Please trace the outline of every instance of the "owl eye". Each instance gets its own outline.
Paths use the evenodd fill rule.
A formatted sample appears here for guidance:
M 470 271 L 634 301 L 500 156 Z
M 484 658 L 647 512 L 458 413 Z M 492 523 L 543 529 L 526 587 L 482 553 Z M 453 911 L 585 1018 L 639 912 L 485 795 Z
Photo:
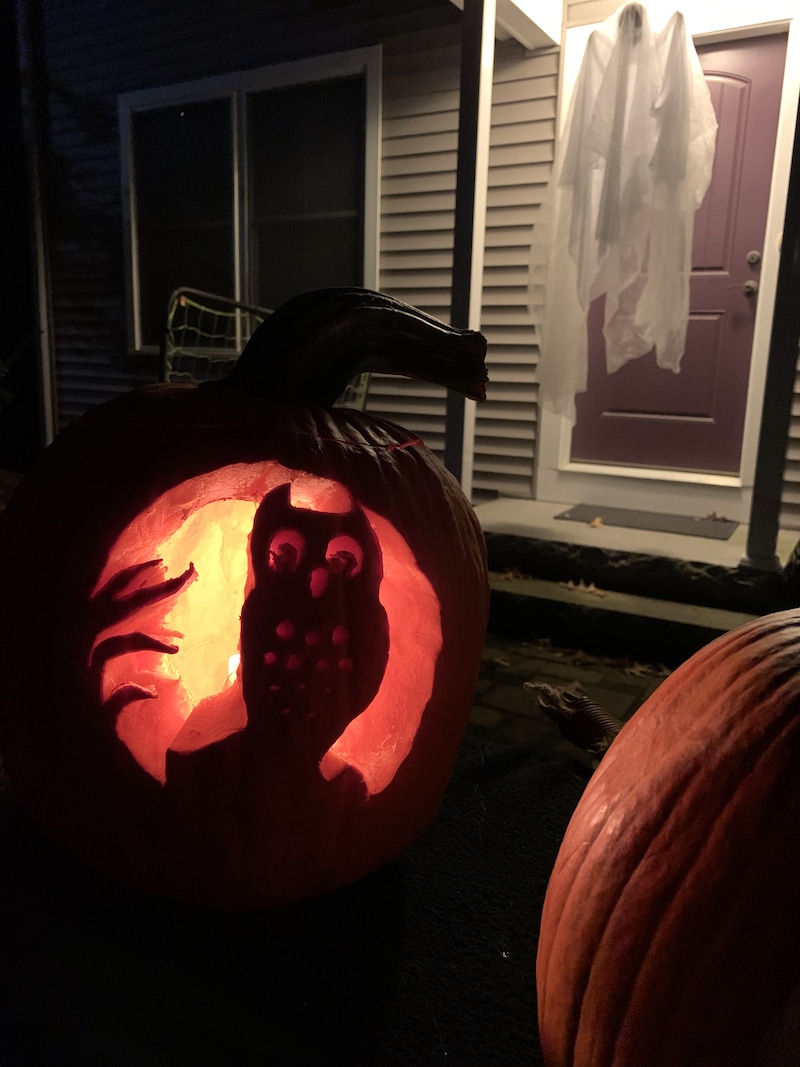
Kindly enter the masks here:
M 346 578 L 353 577 L 361 571 L 363 563 L 363 552 L 360 546 L 352 536 L 342 535 L 332 539 L 329 543 L 326 552 L 326 560 L 330 569 Z
M 305 539 L 299 531 L 288 529 L 283 529 L 276 532 L 271 539 L 268 552 L 267 563 L 270 569 L 278 573 L 291 573 L 296 570 L 303 558 L 305 551 Z

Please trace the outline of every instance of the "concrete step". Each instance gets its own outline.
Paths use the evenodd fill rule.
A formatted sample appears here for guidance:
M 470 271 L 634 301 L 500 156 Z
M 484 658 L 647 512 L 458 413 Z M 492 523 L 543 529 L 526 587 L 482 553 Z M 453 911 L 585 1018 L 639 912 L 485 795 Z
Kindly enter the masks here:
M 605 592 L 629 594 L 636 597 L 755 615 L 761 615 L 800 604 L 800 559 L 794 554 L 780 571 L 769 572 L 741 565 L 730 566 L 580 544 L 485 531 L 490 570 L 499 574 L 506 572 L 547 582 L 592 585 Z
M 622 658 L 674 668 L 710 641 L 754 618 L 755 614 L 604 589 L 582 581 L 556 581 L 520 576 L 513 573 L 492 572 L 489 632 L 502 637 L 526 641 L 548 639 L 556 646 L 581 649 L 592 654 Z

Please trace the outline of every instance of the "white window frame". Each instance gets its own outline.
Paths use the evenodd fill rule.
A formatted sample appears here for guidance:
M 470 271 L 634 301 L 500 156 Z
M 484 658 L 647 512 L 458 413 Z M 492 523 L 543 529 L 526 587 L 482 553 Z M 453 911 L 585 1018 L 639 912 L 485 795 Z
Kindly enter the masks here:
M 194 80 L 160 88 L 142 90 L 121 94 L 118 99 L 121 158 L 121 182 L 125 247 L 128 346 L 134 352 L 156 352 L 157 346 L 142 344 L 138 241 L 136 223 L 136 190 L 132 139 L 133 117 L 138 112 L 184 103 L 188 104 L 230 98 L 233 123 L 233 166 L 234 300 L 246 302 L 245 284 L 249 275 L 247 229 L 246 148 L 244 134 L 244 101 L 249 93 L 364 74 L 366 94 L 365 134 L 363 285 L 379 290 L 380 193 L 382 50 L 380 45 L 341 53 L 313 57 L 252 70 Z

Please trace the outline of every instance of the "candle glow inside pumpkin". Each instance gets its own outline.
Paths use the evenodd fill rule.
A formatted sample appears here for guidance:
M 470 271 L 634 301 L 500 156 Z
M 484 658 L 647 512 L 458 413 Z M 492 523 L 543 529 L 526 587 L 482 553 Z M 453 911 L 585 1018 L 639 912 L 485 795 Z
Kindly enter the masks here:
M 132 686 L 141 691 L 140 698 L 127 701 L 117 716 L 116 733 L 136 761 L 157 781 L 167 782 L 167 751 L 193 751 L 245 729 L 249 718 L 242 691 L 241 633 L 243 605 L 254 584 L 249 538 L 260 503 L 274 488 L 289 483 L 292 508 L 335 515 L 353 509 L 354 499 L 342 484 L 265 462 L 223 467 L 167 490 L 127 526 L 113 546 L 92 596 L 102 598 L 104 587 L 127 568 L 155 561 L 152 566 L 135 574 L 130 592 L 189 575 L 181 588 L 124 616 L 97 634 L 94 650 L 108 639 L 136 633 L 146 634 L 169 649 L 131 649 L 104 660 L 99 681 L 104 702 Z M 320 773 L 331 780 L 348 764 L 360 772 L 371 795 L 385 789 L 409 752 L 433 687 L 435 666 L 442 643 L 439 604 L 431 584 L 422 573 L 402 535 L 381 515 L 362 509 L 380 547 L 383 568 L 378 596 L 388 621 L 389 649 L 382 682 L 372 702 L 352 720 L 320 761 Z M 349 659 L 344 655 L 331 669 L 347 671 Z M 332 620 L 335 641 L 347 630 Z M 115 588 L 113 598 L 124 604 L 124 596 Z M 324 702 L 313 714 L 325 715 Z M 286 605 L 287 620 L 293 605 Z

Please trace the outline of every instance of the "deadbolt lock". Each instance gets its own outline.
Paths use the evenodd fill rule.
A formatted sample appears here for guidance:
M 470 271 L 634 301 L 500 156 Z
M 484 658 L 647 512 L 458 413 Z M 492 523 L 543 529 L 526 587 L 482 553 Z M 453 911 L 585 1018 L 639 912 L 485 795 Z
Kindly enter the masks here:
M 746 260 L 749 265 L 754 266 L 760 263 L 761 259 L 761 253 L 756 250 L 750 250 L 746 255 Z

